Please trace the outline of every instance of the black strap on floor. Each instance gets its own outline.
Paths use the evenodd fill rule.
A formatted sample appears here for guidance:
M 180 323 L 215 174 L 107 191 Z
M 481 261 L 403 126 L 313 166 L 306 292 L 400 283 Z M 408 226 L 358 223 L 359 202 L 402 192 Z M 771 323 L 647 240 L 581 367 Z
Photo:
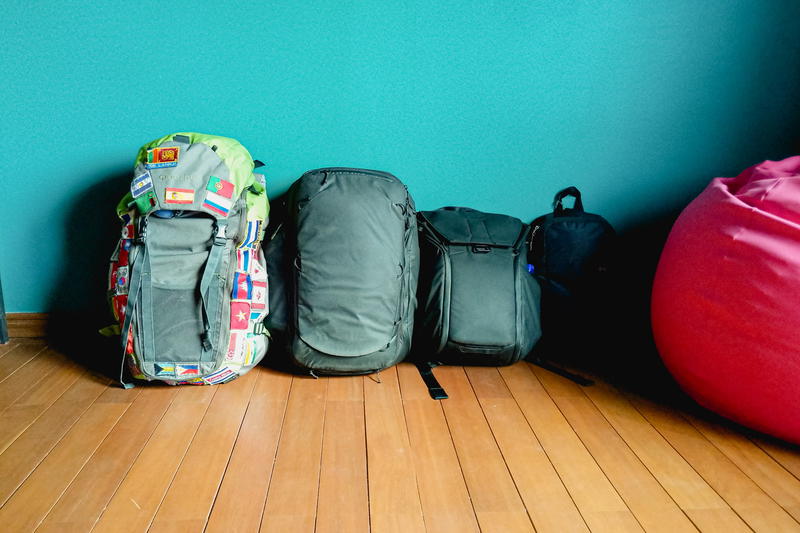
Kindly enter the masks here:
M 555 365 L 541 358 L 536 358 L 531 361 L 534 364 L 551 372 L 566 378 L 582 386 L 589 386 L 594 385 L 594 381 L 592 380 L 566 370 Z
M 416 364 L 419 372 L 428 389 L 430 396 L 435 400 L 447 399 L 448 395 L 438 382 L 432 371 L 432 369 L 439 365 L 441 363 L 431 362 L 421 362 Z

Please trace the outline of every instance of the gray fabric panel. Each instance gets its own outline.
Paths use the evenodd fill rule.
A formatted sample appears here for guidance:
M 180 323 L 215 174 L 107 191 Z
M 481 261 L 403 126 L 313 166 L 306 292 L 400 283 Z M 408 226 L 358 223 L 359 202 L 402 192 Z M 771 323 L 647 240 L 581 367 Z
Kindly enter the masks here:
M 421 272 L 419 292 L 421 299 L 420 304 L 421 312 L 418 336 L 421 344 L 437 353 L 441 352 L 447 340 L 449 333 L 450 284 L 449 261 L 445 248 L 430 233 L 425 232 L 420 246 L 423 272 Z
M 514 267 L 514 257 L 510 249 L 492 248 L 489 253 L 473 253 L 468 246 L 450 246 L 451 274 L 450 317 L 449 337 L 452 341 L 462 344 L 501 346 L 515 345 L 516 340 L 516 302 Z
M 152 216 L 148 220 L 147 233 L 148 247 L 150 251 L 152 270 L 152 281 L 154 286 L 158 287 L 180 289 L 195 289 L 198 285 L 201 273 L 209 255 L 209 247 L 214 221 L 210 216 L 179 217 L 164 219 Z
M 157 354 L 148 354 L 155 359 L 148 360 L 195 363 L 201 360 L 203 351 L 200 339 L 203 329 L 203 325 L 199 315 L 200 300 L 196 289 L 182 290 L 161 289 L 155 288 L 152 293 L 159 320 L 154 321 L 154 339 L 157 343 Z
M 344 357 L 332 356 L 315 350 L 299 338 L 295 338 L 289 348 L 295 364 L 318 373 L 335 375 L 364 374 L 375 372 L 396 364 L 404 358 L 408 351 L 409 343 L 407 339 L 398 337 L 383 350 L 357 357 Z
M 213 361 L 217 353 L 227 348 L 220 339 L 225 310 L 223 303 L 227 280 L 226 276 L 229 265 L 230 241 L 227 245 L 217 269 L 218 275 L 214 276 L 208 292 L 210 299 L 208 310 L 210 331 L 215 348 L 214 352 L 204 352 L 200 340 L 203 329 L 199 291 L 199 282 L 209 256 L 213 219 L 209 216 L 200 214 L 196 216 L 165 219 L 149 216 L 147 230 L 147 246 L 150 256 L 152 288 L 150 292 L 152 300 L 153 318 L 152 327 L 143 327 L 143 334 L 148 338 L 144 345 L 152 347 L 141 354 L 145 361 L 165 361 L 195 363 L 201 361 Z
M 419 212 L 447 242 L 458 243 L 485 244 L 499 246 L 513 246 L 519 238 L 524 225 L 520 220 L 509 216 L 482 212 L 467 208 L 455 207 L 449 207 L 431 211 L 425 211 Z
M 354 172 L 333 171 L 304 176 L 295 192 L 298 208 L 296 224 L 299 268 L 297 274 L 297 331 L 304 342 L 319 352 L 341 357 L 357 357 L 385 349 L 395 335 L 401 306 L 400 298 L 403 279 L 407 192 L 397 180 Z
M 266 259 L 266 267 L 269 278 L 269 313 L 265 320 L 266 327 L 272 332 L 286 332 L 289 319 L 288 286 L 291 282 L 290 274 L 286 268 L 286 233 L 282 227 L 264 247 L 264 255 Z
M 205 191 L 210 176 L 215 176 L 230 182 L 230 174 L 228 168 L 217 154 L 208 146 L 202 143 L 187 145 L 172 141 L 166 141 L 159 146 L 164 147 L 180 146 L 180 151 L 178 165 L 174 167 L 155 168 L 147 170 L 143 164 L 137 165 L 134 174 L 138 176 L 146 171 L 150 173 L 160 209 L 202 211 L 202 204 L 205 198 Z M 191 189 L 194 193 L 194 202 L 190 204 L 165 203 L 165 192 L 166 188 Z
M 542 332 L 541 328 L 540 311 L 541 289 L 536 278 L 527 271 L 527 261 L 523 259 L 526 255 L 523 254 L 517 257 L 518 299 L 518 343 L 519 349 L 515 361 L 525 357 L 532 351 L 541 336 Z
M 428 349 L 428 357 L 438 353 L 437 359 L 450 364 L 499 365 L 514 363 L 529 353 L 540 337 L 539 308 L 540 289 L 535 278 L 528 273 L 523 249 L 526 226 L 516 218 L 481 213 L 470 209 L 448 208 L 443 210 L 420 213 L 423 224 L 422 257 L 424 270 L 419 294 L 422 299 L 421 326 L 418 337 L 421 350 Z M 452 244 L 445 237 L 445 232 L 456 241 L 466 241 L 470 244 Z M 495 237 L 502 232 L 505 240 Z M 476 250 L 475 244 L 486 244 Z M 459 223 L 458 218 L 467 219 Z

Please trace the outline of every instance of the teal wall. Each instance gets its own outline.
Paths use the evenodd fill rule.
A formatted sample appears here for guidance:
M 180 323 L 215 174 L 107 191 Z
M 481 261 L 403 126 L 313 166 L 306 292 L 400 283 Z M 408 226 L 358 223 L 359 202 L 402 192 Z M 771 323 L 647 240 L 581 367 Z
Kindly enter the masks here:
M 139 145 L 178 129 L 234 136 L 266 163 L 271 193 L 280 193 L 305 170 L 330 164 L 390 170 L 406 182 L 421 209 L 455 204 L 511 214 L 529 220 L 545 211 L 556 189 L 574 183 L 584 191 L 586 206 L 625 231 L 684 204 L 713 176 L 731 174 L 761 159 L 783 157 L 797 150 L 800 64 L 800 3 L 793 1 L 481 1 L 355 2 L 342 0 L 269 2 L 125 2 L 4 2 L 0 73 L 0 136 L 5 143 L 0 176 L 0 267 L 8 312 L 80 310 L 101 301 L 104 269 L 117 230 L 113 210 Z

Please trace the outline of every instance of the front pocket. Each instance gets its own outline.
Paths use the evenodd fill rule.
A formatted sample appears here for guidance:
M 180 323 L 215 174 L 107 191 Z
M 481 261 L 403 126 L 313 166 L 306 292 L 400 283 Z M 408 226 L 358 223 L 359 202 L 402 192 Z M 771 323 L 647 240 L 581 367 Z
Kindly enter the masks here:
M 213 360 L 213 353 L 204 353 L 201 340 L 204 328 L 199 287 L 209 257 L 214 220 L 207 215 L 166 218 L 149 217 L 148 222 L 147 246 L 150 265 L 149 281 L 143 280 L 140 312 L 141 332 L 144 348 L 142 357 L 145 362 L 178 363 L 194 363 Z M 209 298 L 207 309 L 211 335 L 219 329 L 221 292 L 223 288 L 221 278 L 215 274 L 207 294 L 214 297 Z M 228 264 L 223 258 L 219 265 Z
M 396 206 L 406 198 L 392 199 L 385 180 L 354 173 L 336 173 L 325 190 L 320 192 L 296 214 L 298 253 L 296 281 L 297 330 L 301 339 L 315 350 L 327 354 L 344 357 L 362 356 L 384 349 L 395 337 L 404 280 L 404 253 L 405 223 Z

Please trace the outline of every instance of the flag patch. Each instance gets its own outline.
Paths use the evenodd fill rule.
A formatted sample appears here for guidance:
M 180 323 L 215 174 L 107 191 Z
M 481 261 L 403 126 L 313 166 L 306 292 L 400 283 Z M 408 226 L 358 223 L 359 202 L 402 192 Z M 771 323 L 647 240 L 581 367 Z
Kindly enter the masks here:
M 133 223 L 123 226 L 121 234 L 121 238 L 124 239 L 132 239 L 136 236 L 135 235 L 134 225 L 132 224 Z
M 268 293 L 267 288 L 267 281 L 261 281 L 253 280 L 251 283 L 252 287 L 251 308 L 256 310 L 265 311 L 268 303 L 267 296 Z
M 206 383 L 202 378 L 198 377 L 193 379 L 177 382 L 177 384 L 182 385 L 205 385 Z
M 263 251 L 259 248 L 253 250 L 253 257 L 251 273 L 251 278 L 255 280 L 267 280 L 267 274 L 266 270 L 263 265 L 265 261 L 263 255 Z
M 150 169 L 170 167 L 174 167 L 177 166 L 179 159 L 180 147 L 157 147 L 147 151 L 147 160 L 145 164 L 145 168 Z
M 234 276 L 232 299 L 245 300 L 250 300 L 252 297 L 253 289 L 253 285 L 248 274 L 244 272 L 236 272 Z
M 211 176 L 207 185 L 207 190 L 218 195 L 228 199 L 232 199 L 234 192 L 234 184 L 215 176 Z
M 165 188 L 165 203 L 172 204 L 190 204 L 194 203 L 194 198 L 195 192 L 193 189 L 171 188 Z
M 254 341 L 249 338 L 245 341 L 244 360 L 244 365 L 248 365 L 253 363 L 254 353 L 255 352 L 254 348 L 255 348 L 253 343 Z
M 149 172 L 146 171 L 145 173 L 139 176 L 134 179 L 131 185 L 131 191 L 133 198 L 138 198 L 147 192 L 153 189 L 153 184 L 152 179 Z
M 154 371 L 156 376 L 175 376 L 175 369 L 174 365 L 171 365 L 154 363 Z
M 240 333 L 232 333 L 230 339 L 228 350 L 226 354 L 226 361 L 241 364 L 244 353 L 245 343 L 244 335 Z
M 250 304 L 247 302 L 231 301 L 230 323 L 230 330 L 248 330 L 250 311 Z
M 128 278 L 129 268 L 128 266 L 120 266 L 116 272 L 116 280 L 115 293 L 118 295 L 128 295 L 128 286 L 129 282 Z
M 210 191 L 206 191 L 206 196 L 202 206 L 214 212 L 223 216 L 227 216 L 234 202 L 230 199 Z
M 180 376 L 199 375 L 199 364 L 179 364 L 175 366 L 175 376 Z
M 227 367 L 223 367 L 223 368 L 212 374 L 205 376 L 204 380 L 210 384 L 219 384 L 234 378 L 237 376 L 237 373 Z
M 128 295 L 115 295 L 112 300 L 113 300 L 113 309 L 120 322 L 124 321 L 125 312 L 127 305 Z
M 250 250 L 246 249 L 237 249 L 237 268 L 241 271 L 248 272 L 250 267 L 251 257 Z
M 239 244 L 238 248 L 243 248 L 250 247 L 257 242 L 261 226 L 261 220 L 255 220 L 253 221 L 247 221 L 247 230 L 243 241 Z
M 131 224 L 133 219 L 135 215 L 135 211 L 129 211 L 125 213 L 123 213 L 120 217 L 123 224 L 124 225 L 126 225 Z
M 135 203 L 141 214 L 146 214 L 155 207 L 157 200 L 154 191 L 151 189 L 141 196 L 135 199 Z

